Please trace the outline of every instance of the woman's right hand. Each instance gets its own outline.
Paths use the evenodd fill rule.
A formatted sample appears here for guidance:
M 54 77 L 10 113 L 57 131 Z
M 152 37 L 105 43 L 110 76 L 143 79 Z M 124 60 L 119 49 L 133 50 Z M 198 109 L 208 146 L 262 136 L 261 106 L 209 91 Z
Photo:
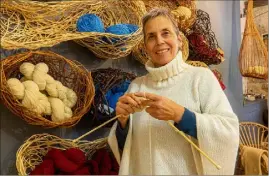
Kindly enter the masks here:
M 116 115 L 121 115 L 118 118 L 118 119 L 120 123 L 122 128 L 125 128 L 128 120 L 129 119 L 129 115 L 134 113 L 137 107 L 138 108 L 142 104 L 141 100 L 132 93 L 127 93 L 120 97 L 116 105 Z

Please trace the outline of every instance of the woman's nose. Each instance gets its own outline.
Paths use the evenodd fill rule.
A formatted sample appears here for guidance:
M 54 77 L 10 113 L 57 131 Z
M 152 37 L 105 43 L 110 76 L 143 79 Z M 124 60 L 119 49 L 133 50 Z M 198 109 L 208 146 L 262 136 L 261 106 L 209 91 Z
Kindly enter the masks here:
M 164 42 L 163 37 L 158 35 L 156 38 L 156 41 L 157 45 L 163 44 Z

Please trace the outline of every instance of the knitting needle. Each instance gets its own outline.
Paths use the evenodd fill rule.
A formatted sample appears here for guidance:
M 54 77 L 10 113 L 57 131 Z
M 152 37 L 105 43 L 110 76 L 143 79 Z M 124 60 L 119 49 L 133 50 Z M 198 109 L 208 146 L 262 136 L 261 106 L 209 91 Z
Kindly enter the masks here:
M 93 129 L 81 136 L 76 139 L 73 140 L 73 142 L 76 142 L 88 135 L 97 130 L 101 128 L 111 122 L 118 118 L 120 115 L 118 115 L 109 120 L 105 122 L 99 126 L 97 126 L 97 127 Z
M 182 136 L 196 149 L 210 161 L 219 171 L 221 168 L 221 166 L 219 165 L 204 152 L 192 141 L 181 131 L 176 128 L 171 122 L 167 121 L 168 124 L 177 132 Z

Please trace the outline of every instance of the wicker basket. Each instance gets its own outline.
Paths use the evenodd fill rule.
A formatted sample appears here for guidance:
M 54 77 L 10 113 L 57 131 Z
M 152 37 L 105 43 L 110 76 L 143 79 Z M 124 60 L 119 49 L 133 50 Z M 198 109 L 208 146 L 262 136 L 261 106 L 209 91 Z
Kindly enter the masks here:
M 238 175 L 244 175 L 244 169 L 241 163 L 241 149 L 243 146 L 247 146 L 261 149 L 268 150 L 268 127 L 266 127 L 260 124 L 251 122 L 241 122 L 240 125 L 240 145 L 238 157 L 236 167 L 235 174 Z
M 86 155 L 89 160 L 97 150 L 103 148 L 108 148 L 107 142 L 107 138 L 103 138 L 93 141 L 81 140 L 85 137 L 91 134 L 97 130 L 105 126 L 105 125 L 114 121 L 119 117 L 115 115 L 115 117 L 107 121 L 101 125 L 93 129 L 79 137 L 73 140 L 69 139 L 63 139 L 53 135 L 47 134 L 37 134 L 32 136 L 27 140 L 24 143 L 18 150 L 16 156 L 16 164 L 18 175 L 26 175 L 30 173 L 33 169 L 43 161 L 41 157 L 45 156 L 50 148 L 57 148 L 63 150 L 70 148 L 78 148 L 82 150 Z
M 122 23 L 129 23 L 139 25 L 142 17 L 146 12 L 145 7 L 143 2 L 138 0 L 134 1 L 130 0 L 112 0 L 104 1 L 88 0 L 84 1 L 80 0 L 74 1 L 62 1 L 42 2 L 17 0 L 13 1 L 5 0 L 1 3 L 1 46 L 5 49 L 16 49 L 20 48 L 35 49 L 42 47 L 50 47 L 65 41 L 74 40 L 81 45 L 86 47 L 92 51 L 98 58 L 112 59 L 116 59 L 130 54 L 132 48 L 139 43 L 142 38 L 142 29 L 140 28 L 134 33 L 127 35 L 117 35 L 108 33 L 88 32 L 77 32 L 76 23 L 79 17 L 88 13 L 93 13 L 99 16 L 102 20 L 105 27 L 115 24 Z M 117 41 L 112 43 L 108 41 L 113 41 L 117 37 Z
M 63 126 L 66 127 L 70 127 L 78 123 L 83 115 L 89 110 L 94 96 L 94 87 L 92 79 L 86 68 L 77 62 L 72 61 L 65 58 L 55 53 L 48 51 L 34 51 L 32 52 L 26 52 L 19 54 L 13 55 L 1 60 L 1 77 L 0 81 L 1 85 L 1 100 L 6 107 L 15 114 L 30 124 L 34 125 L 38 125 L 46 128 L 50 128 Z M 24 107 L 11 93 L 7 85 L 7 80 L 10 78 L 16 78 L 20 79 L 22 76 L 19 71 L 19 66 L 24 62 L 30 62 L 34 64 L 41 62 L 43 62 L 47 64 L 49 68 L 48 74 L 52 76 L 56 80 L 60 81 L 63 85 L 75 91 L 77 95 L 78 99 L 76 105 L 72 108 L 73 114 L 72 118 L 62 122 L 54 122 Z
M 268 79 L 268 52 L 260 34 L 259 33 L 254 21 L 253 4 L 253 0 L 248 0 L 246 23 L 243 37 L 239 55 L 239 66 L 242 76 L 246 77 L 250 77 L 262 79 Z
M 78 148 L 82 150 L 86 155 L 89 160 L 95 152 L 99 149 L 103 148 L 108 147 L 106 138 L 96 140 L 91 142 L 89 141 L 85 141 L 85 140 L 77 142 L 73 142 L 72 140 L 67 139 L 63 139 L 53 135 L 45 134 L 37 134 L 32 136 L 27 140 L 24 143 L 18 150 L 16 156 L 16 165 L 18 173 L 18 175 L 22 175 L 24 176 L 29 174 L 35 167 L 41 163 L 43 162 L 42 157 L 45 156 L 50 148 L 56 148 L 64 150 L 70 148 Z
M 140 63 L 145 64 L 148 60 L 149 59 L 144 48 L 144 44 L 143 40 L 142 40 L 139 45 L 138 45 L 133 49 L 132 54 L 133 58 L 139 61 Z M 183 33 L 182 32 L 178 33 L 180 34 L 182 41 L 182 51 L 183 59 L 185 62 L 188 58 L 189 54 L 189 44 L 187 39 Z
M 203 67 L 208 68 L 208 67 L 204 62 L 198 61 L 191 61 L 187 60 L 186 63 L 193 66 L 198 67 Z
M 196 7 L 195 0 L 156 0 L 143 0 L 144 3 L 147 11 L 149 11 L 154 8 L 158 7 L 162 7 L 168 9 L 170 10 L 168 11 L 173 11 L 177 9 L 177 7 L 181 6 L 188 7 L 191 11 L 191 16 L 188 20 L 184 20 L 177 18 L 175 18 L 178 24 L 179 29 L 184 32 L 195 22 L 196 14 Z
M 95 95 L 93 105 L 88 113 L 90 118 L 92 118 L 92 126 L 96 126 L 101 124 L 115 116 L 115 111 L 111 112 L 108 108 L 109 104 L 105 96 L 108 90 L 109 90 L 118 85 L 121 85 L 124 81 L 128 80 L 131 81 L 135 79 L 136 75 L 130 72 L 124 72 L 124 71 L 120 69 L 110 68 L 104 68 L 106 69 L 102 69 L 92 70 L 91 74 L 92 74 L 93 81 L 95 86 Z

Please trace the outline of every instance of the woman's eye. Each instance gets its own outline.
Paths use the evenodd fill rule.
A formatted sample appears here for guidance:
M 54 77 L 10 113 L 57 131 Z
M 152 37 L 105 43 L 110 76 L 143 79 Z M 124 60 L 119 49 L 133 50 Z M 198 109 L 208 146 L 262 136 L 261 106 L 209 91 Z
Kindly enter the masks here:
M 168 34 L 169 36 L 169 32 L 164 32 L 163 35 L 167 36 Z

